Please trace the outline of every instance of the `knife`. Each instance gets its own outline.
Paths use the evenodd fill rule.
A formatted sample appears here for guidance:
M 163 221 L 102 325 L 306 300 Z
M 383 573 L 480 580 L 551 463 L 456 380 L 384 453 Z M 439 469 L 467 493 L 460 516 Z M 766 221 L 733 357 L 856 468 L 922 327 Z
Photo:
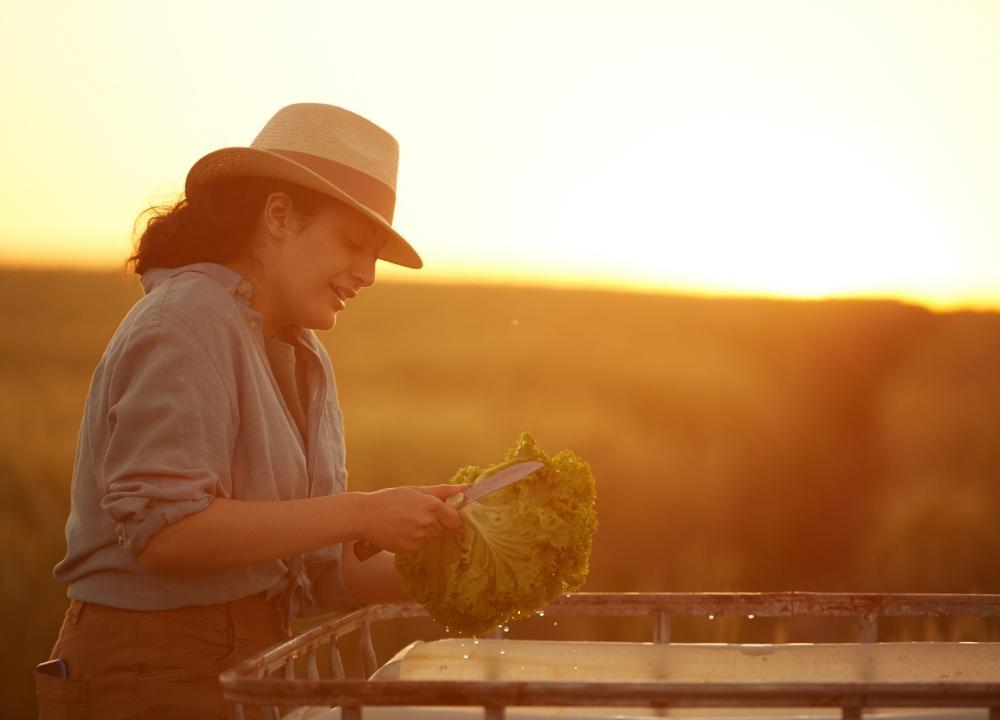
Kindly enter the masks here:
M 520 480 L 525 478 L 545 464 L 538 461 L 522 461 L 508 466 L 485 479 L 482 474 L 477 478 L 469 489 L 450 496 L 444 501 L 447 505 L 456 509 L 460 509 L 508 486 Z M 359 561 L 364 561 L 381 551 L 379 547 L 364 540 L 359 540 L 354 545 L 355 555 Z

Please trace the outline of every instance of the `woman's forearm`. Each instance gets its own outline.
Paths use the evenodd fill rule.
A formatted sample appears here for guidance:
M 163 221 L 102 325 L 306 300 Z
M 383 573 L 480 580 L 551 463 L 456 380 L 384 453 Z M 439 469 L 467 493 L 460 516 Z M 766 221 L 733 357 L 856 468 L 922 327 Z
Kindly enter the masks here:
M 362 537 L 366 507 L 365 496 L 360 493 L 350 493 L 286 501 L 252 501 L 216 498 L 204 509 L 163 528 L 152 537 L 138 557 L 144 567 L 156 570 L 188 572 L 217 569 L 275 559 Z
M 353 552 L 353 543 L 345 543 L 341 559 L 343 580 L 351 594 L 359 601 L 365 604 L 411 602 L 415 602 L 414 598 L 403 589 L 401 576 L 395 571 L 395 555 L 388 552 L 381 552 L 364 561 L 359 561 Z

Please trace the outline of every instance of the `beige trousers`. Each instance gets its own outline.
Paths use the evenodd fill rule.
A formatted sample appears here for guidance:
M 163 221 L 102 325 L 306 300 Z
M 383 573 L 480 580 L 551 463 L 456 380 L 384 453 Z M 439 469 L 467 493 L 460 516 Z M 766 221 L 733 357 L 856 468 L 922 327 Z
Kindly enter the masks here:
M 166 720 L 175 718 L 217 720 L 231 717 L 231 712 L 223 700 L 217 674 L 265 648 L 287 638 L 278 606 L 260 594 L 233 602 L 160 611 L 132 611 L 72 600 L 49 659 L 62 658 L 67 663 L 68 679 L 35 672 L 40 720 L 145 718 Z M 247 719 L 254 717 L 253 708 L 247 708 Z

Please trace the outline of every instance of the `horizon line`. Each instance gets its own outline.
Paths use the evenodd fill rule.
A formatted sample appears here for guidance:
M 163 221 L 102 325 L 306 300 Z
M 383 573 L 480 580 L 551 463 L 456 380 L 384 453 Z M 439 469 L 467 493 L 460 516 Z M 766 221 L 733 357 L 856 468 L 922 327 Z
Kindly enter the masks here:
M 970 296 L 945 300 L 935 300 L 914 294 L 883 292 L 857 292 L 801 294 L 719 288 L 715 289 L 645 281 L 630 281 L 607 278 L 507 273 L 426 273 L 419 277 L 408 275 L 401 269 L 380 280 L 380 284 L 444 285 L 482 287 L 520 287 L 536 289 L 560 290 L 599 291 L 614 293 L 733 300 L 762 300 L 804 302 L 865 302 L 878 303 L 893 302 L 922 308 L 931 312 L 944 313 L 977 312 L 1000 312 L 1000 298 L 986 299 L 980 296 Z M 85 274 L 119 274 L 126 278 L 134 277 L 134 273 L 126 270 L 124 260 L 120 265 L 104 262 L 45 262 L 15 261 L 0 258 L 0 272 L 71 272 Z

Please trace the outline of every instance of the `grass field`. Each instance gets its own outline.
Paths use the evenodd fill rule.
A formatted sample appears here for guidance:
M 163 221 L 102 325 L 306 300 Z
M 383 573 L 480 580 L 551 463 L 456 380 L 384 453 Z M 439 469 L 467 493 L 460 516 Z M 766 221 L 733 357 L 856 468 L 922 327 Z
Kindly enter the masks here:
M 345 417 L 352 490 L 442 482 L 463 465 L 497 461 L 523 430 L 531 431 L 548 454 L 569 447 L 591 463 L 598 482 L 599 520 L 588 590 L 770 590 L 1000 592 L 1000 572 L 995 549 L 1000 543 L 1000 315 L 989 313 L 938 314 L 894 302 L 809 302 L 694 298 L 543 289 L 385 284 L 366 291 L 342 314 L 334 331 L 321 335 L 333 358 Z M 6 560 L 2 565 L 3 700 L 0 717 L 31 717 L 34 711 L 32 666 L 48 655 L 65 607 L 65 590 L 50 575 L 61 555 L 77 429 L 90 376 L 121 317 L 141 293 L 136 283 L 113 274 L 0 270 L 0 529 Z M 763 622 L 718 623 L 713 627 L 675 625 L 676 639 L 698 632 L 720 641 L 766 639 L 773 628 Z M 1000 638 L 997 626 L 957 622 L 918 629 L 952 639 Z M 646 628 L 594 626 L 591 639 L 632 639 Z M 914 628 L 887 628 L 902 638 Z M 377 638 L 388 649 L 400 638 Z M 834 639 L 847 628 L 824 629 Z

